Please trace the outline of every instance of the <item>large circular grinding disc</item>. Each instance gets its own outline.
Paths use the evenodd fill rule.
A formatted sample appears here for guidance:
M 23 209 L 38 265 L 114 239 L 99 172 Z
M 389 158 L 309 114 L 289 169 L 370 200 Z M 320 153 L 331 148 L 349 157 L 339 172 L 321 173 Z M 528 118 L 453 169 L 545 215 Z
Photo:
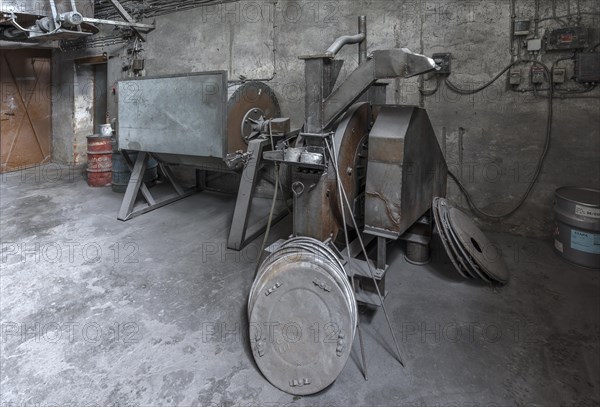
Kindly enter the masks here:
M 434 201 L 432 210 L 437 227 L 440 239 L 451 261 L 455 268 L 461 276 L 467 279 L 473 278 L 463 267 L 459 262 L 457 253 L 451 245 L 449 236 L 447 236 L 448 231 L 445 222 L 442 222 L 441 206 L 445 204 L 445 199 L 441 198 L 435 198 Z
M 452 226 L 450 225 L 449 216 L 449 211 L 447 207 L 443 212 L 442 216 L 447 226 L 447 230 L 449 233 L 450 239 L 453 245 L 457 251 L 459 260 L 465 269 L 474 277 L 479 278 L 485 282 L 490 283 L 492 282 L 485 273 L 481 271 L 479 267 L 474 261 L 461 242 Z
M 234 153 L 237 151 L 246 151 L 248 141 L 242 133 L 242 126 L 248 115 L 259 113 L 264 114 L 266 119 L 270 119 L 282 116 L 280 106 L 277 98 L 273 90 L 267 85 L 261 82 L 250 81 L 239 85 L 229 87 L 229 97 L 227 105 L 227 121 L 228 153 Z
M 344 294 L 337 282 L 320 267 L 308 261 L 290 263 L 281 263 L 281 269 L 274 273 L 270 284 L 266 284 L 261 292 L 257 293 L 250 317 L 250 340 L 253 354 L 259 368 L 267 380 L 282 391 L 295 395 L 307 395 L 317 393 L 332 384 L 339 375 L 346 363 L 351 351 L 353 326 L 351 313 Z
M 470 218 L 460 211 L 455 208 L 450 208 L 448 215 L 450 221 L 450 225 L 455 232 L 456 236 L 463 247 L 470 255 L 481 271 L 487 275 L 492 280 L 504 284 L 508 283 L 509 277 L 509 273 L 499 251 L 495 245 L 493 245 L 485 235 Z

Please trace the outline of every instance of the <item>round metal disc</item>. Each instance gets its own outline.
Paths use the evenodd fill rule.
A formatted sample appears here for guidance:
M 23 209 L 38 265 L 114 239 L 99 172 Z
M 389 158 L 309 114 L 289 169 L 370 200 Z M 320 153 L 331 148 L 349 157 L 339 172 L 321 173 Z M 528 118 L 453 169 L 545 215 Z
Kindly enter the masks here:
M 305 243 L 295 243 L 296 246 L 302 248 L 310 253 L 312 258 L 317 261 L 315 263 L 322 267 L 337 283 L 340 289 L 344 292 L 348 307 L 351 312 L 353 324 L 352 323 L 353 328 L 352 337 L 354 337 L 356 327 L 358 320 L 358 312 L 356 308 L 356 302 L 350 281 L 344 270 L 343 266 L 335 267 L 336 263 L 339 263 L 339 260 L 329 257 L 329 253 L 326 254 L 321 251 L 318 252 Z M 326 258 L 323 258 L 323 262 L 319 261 L 322 259 L 315 259 L 315 256 L 323 257 L 325 255 Z
M 474 278 L 478 278 L 488 283 L 491 283 L 490 279 L 483 273 L 475 263 L 469 254 L 463 247 L 462 243 L 458 238 L 454 229 L 450 224 L 449 215 L 448 217 L 449 210 L 447 206 L 444 206 L 442 213 L 442 220 L 446 225 L 449 239 L 457 254 L 459 261 L 467 272 Z
M 267 289 L 273 275 L 283 270 L 282 265 L 295 263 L 304 261 L 308 262 L 312 262 L 315 266 L 320 267 L 323 272 L 327 273 L 337 282 L 339 287 L 345 295 L 348 308 L 351 312 L 353 329 L 352 334 L 353 338 L 358 321 L 358 312 L 356 302 L 350 282 L 346 275 L 343 267 L 337 258 L 330 260 L 326 254 L 313 252 L 310 247 L 303 247 L 304 244 L 297 242 L 298 238 L 292 239 L 294 242 L 294 247 L 287 247 L 284 245 L 277 251 L 271 254 L 264 262 L 260 268 L 251 290 L 248 302 L 248 315 L 250 316 L 257 297 L 261 292 Z M 339 265 L 339 269 L 333 266 L 334 262 Z M 323 249 L 322 244 L 319 248 Z M 332 252 L 331 256 L 335 257 Z
M 276 118 L 281 116 L 281 112 L 279 103 L 272 89 L 264 83 L 260 82 L 247 82 L 242 84 L 229 87 L 229 97 L 227 107 L 227 121 L 228 153 L 234 153 L 237 151 L 247 151 L 247 145 L 242 135 L 242 127 L 246 114 L 254 109 L 259 109 L 263 112 L 266 119 Z
M 250 316 L 250 336 L 252 351 L 259 368 L 267 380 L 282 391 L 295 395 L 305 395 L 317 393 L 332 384 L 341 372 L 350 354 L 352 342 L 352 319 L 344 294 L 334 279 L 320 267 L 309 261 L 291 263 L 281 262 L 278 269 L 269 273 L 271 287 L 258 293 Z
M 448 233 L 448 228 L 446 224 L 442 222 L 442 217 L 440 213 L 440 206 L 446 200 L 442 198 L 435 198 L 434 201 L 432 210 L 437 227 L 440 238 L 445 249 L 453 265 L 460 275 L 465 278 L 468 279 L 472 278 L 458 261 L 458 255 L 454 247 L 452 247 L 449 238 L 446 234 Z
M 359 103 L 352 106 L 348 111 L 337 127 L 334 138 L 335 149 L 337 156 L 338 169 L 342 184 L 351 205 L 358 196 L 364 192 L 364 187 L 366 183 L 368 151 L 367 141 L 371 126 L 371 107 L 369 103 Z M 342 206 L 337 193 L 331 194 L 332 211 L 337 220 L 339 225 L 343 225 L 343 218 L 341 212 Z M 349 211 L 346 207 L 345 212 L 347 226 L 353 229 L 354 225 Z M 359 218 L 361 213 L 355 213 Z
M 450 224 L 462 246 L 470 255 L 481 271 L 487 275 L 490 279 L 503 284 L 507 283 L 509 279 L 509 274 L 501 255 L 498 250 L 494 250 L 496 246 L 493 245 L 485 235 L 469 217 L 455 208 L 450 208 L 448 215 Z

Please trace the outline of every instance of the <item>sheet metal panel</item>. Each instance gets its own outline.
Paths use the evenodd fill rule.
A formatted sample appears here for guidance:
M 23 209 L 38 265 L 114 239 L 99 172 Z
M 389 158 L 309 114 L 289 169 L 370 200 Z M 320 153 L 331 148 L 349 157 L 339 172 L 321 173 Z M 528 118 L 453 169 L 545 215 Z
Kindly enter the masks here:
M 434 197 L 446 197 L 447 166 L 426 111 L 415 107 L 393 106 L 383 106 L 377 118 L 369 137 L 369 159 L 366 188 L 365 227 L 366 233 L 395 240 L 403 234 L 431 208 Z
M 123 149 L 175 155 L 224 158 L 227 153 L 226 111 L 227 99 L 227 71 L 215 71 L 190 74 L 149 77 L 118 81 L 118 127 L 119 147 Z

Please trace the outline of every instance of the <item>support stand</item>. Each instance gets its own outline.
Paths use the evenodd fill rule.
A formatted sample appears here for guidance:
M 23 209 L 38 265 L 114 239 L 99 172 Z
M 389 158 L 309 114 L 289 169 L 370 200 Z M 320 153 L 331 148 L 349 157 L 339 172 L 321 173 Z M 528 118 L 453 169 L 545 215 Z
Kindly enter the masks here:
M 194 188 L 186 190 L 180 186 L 174 177 L 170 168 L 162 163 L 160 165 L 161 169 L 174 189 L 175 193 L 159 200 L 155 199 L 143 181 L 144 175 L 147 168 L 149 153 L 145 152 L 140 152 L 134 165 L 126 152 L 122 151 L 123 155 L 131 171 L 131 177 L 119 212 L 118 219 L 122 221 L 126 221 L 159 208 L 170 204 L 196 193 L 198 189 Z M 135 204 L 140 191 L 146 202 L 146 206 L 135 210 Z
M 380 307 L 381 303 L 377 290 L 374 284 L 373 277 L 377 283 L 379 290 L 385 299 L 387 293 L 385 286 L 385 278 L 389 267 L 386 263 L 387 239 L 366 234 L 362 236 L 366 247 L 377 238 L 377 257 L 376 262 L 370 259 L 364 260 L 356 258 L 362 253 L 359 238 L 351 242 L 350 246 L 342 251 L 342 257 L 351 259 L 352 263 L 352 269 L 355 278 L 358 283 L 356 289 L 355 296 L 358 302 L 371 306 Z M 369 263 L 374 273 L 374 275 L 370 274 Z
M 228 242 L 228 248 L 234 250 L 241 250 L 251 241 L 263 233 L 264 233 L 267 227 L 268 220 L 263 222 L 260 221 L 248 226 L 252 204 L 258 178 L 259 172 L 262 166 L 262 158 L 264 149 L 271 142 L 267 139 L 254 139 L 249 142 L 248 151 L 250 158 L 242 173 L 241 181 L 237 197 L 236 205 Z M 287 214 L 287 209 L 274 215 L 273 224 L 277 223 L 280 220 Z

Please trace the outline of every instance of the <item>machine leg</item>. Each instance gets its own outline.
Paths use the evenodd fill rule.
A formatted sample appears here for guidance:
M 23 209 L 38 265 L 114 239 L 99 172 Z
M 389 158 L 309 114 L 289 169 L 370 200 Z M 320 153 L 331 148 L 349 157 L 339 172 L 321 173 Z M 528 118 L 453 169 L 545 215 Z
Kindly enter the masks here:
M 378 237 L 377 240 L 377 263 L 376 265 L 378 270 L 385 270 L 387 265 L 386 266 L 387 256 L 387 241 L 386 239 L 382 237 Z
M 146 170 L 148 156 L 146 152 L 140 152 L 135 163 L 134 167 L 131 171 L 131 176 L 119 213 L 118 219 L 124 221 L 128 219 L 134 208 L 140 188 L 143 183 L 143 176 Z
M 131 177 L 117 218 L 122 221 L 127 221 L 133 218 L 170 204 L 193 194 L 198 190 L 194 189 L 184 190 L 176 181 L 169 167 L 160 164 L 167 178 L 177 193 L 168 196 L 159 200 L 155 199 L 147 187 L 143 182 L 144 175 L 146 170 L 149 154 L 145 152 L 139 152 L 137 160 L 133 166 L 129 157 L 125 151 L 124 154 L 125 159 L 130 167 L 131 173 Z M 135 206 L 138 195 L 141 192 L 148 206 L 135 210 Z
M 249 142 L 248 151 L 251 155 L 250 160 L 243 170 L 242 177 L 237 198 L 235 210 L 228 242 L 228 247 L 233 250 L 241 250 L 249 241 L 262 233 L 266 228 L 266 224 L 248 225 L 249 221 L 251 207 L 259 172 L 261 165 L 263 151 L 270 141 L 266 139 L 254 139 Z M 273 220 L 275 222 L 282 218 L 281 213 Z

